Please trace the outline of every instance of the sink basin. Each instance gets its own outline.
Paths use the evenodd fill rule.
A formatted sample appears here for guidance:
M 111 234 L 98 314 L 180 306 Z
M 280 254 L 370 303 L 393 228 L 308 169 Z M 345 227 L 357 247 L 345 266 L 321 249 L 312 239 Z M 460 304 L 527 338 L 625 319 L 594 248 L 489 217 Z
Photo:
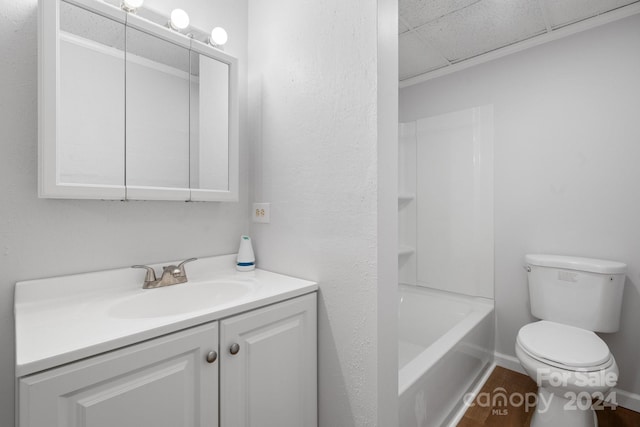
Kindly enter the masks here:
M 133 296 L 117 302 L 109 308 L 108 313 L 111 317 L 132 319 L 137 318 L 149 318 L 179 315 L 198 311 L 235 301 L 250 293 L 254 289 L 251 283 L 236 281 L 225 281 L 223 282 L 188 283 L 159 288 L 144 290 Z

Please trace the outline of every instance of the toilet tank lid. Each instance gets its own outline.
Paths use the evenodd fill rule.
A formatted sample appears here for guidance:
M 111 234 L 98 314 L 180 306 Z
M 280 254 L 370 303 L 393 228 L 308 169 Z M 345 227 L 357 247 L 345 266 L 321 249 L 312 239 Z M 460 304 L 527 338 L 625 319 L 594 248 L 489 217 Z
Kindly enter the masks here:
M 605 274 L 626 274 L 627 265 L 623 263 L 614 261 L 568 256 L 541 254 L 529 254 L 524 258 L 527 264 L 536 266 L 558 268 Z

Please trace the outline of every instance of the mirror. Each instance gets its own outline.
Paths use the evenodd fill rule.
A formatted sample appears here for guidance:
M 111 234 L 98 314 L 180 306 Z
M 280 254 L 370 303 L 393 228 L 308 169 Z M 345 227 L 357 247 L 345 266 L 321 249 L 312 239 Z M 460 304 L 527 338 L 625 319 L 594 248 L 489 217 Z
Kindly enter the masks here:
M 126 174 L 127 198 L 140 199 L 166 199 L 189 200 L 189 195 L 189 82 L 190 54 L 189 49 L 136 29 L 128 27 L 126 33 Z M 182 189 L 176 192 L 168 189 Z
M 192 38 L 135 14 L 127 13 L 112 3 L 98 0 L 39 0 L 39 197 L 64 198 L 205 201 L 238 201 L 238 66 L 237 59 L 203 42 L 205 33 L 193 28 Z
M 192 51 L 191 56 L 191 123 L 191 151 L 190 180 L 192 189 L 219 190 L 228 190 L 229 186 L 228 146 L 229 134 L 229 65 L 208 56 Z
M 239 152 L 238 145 L 238 64 L 236 58 L 193 39 L 191 44 L 190 111 L 190 174 L 191 200 L 196 201 L 227 200 L 237 200 L 239 182 L 238 167 Z
M 60 70 L 59 89 L 59 149 L 57 155 L 58 166 L 57 181 L 65 185 L 79 185 L 124 187 L 124 79 L 125 73 L 124 24 L 107 18 L 65 2 L 60 2 L 59 63 Z

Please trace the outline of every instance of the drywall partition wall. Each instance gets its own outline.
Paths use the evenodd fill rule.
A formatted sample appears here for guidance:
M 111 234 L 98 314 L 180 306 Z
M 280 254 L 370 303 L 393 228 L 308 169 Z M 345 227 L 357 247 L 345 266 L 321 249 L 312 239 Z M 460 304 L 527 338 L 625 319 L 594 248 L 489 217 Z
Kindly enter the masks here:
M 385 207 L 396 209 L 395 155 L 391 154 L 384 177 L 391 177 L 379 196 L 380 165 L 378 150 L 379 91 L 391 91 L 389 102 L 394 110 L 397 77 L 378 70 L 378 51 L 389 52 L 378 44 L 378 3 L 369 1 L 249 0 L 249 111 L 253 159 L 252 176 L 255 202 L 271 202 L 270 224 L 251 224 L 258 267 L 319 281 L 319 426 L 391 426 L 384 411 L 391 411 L 391 420 L 397 420 L 396 342 L 380 342 L 378 313 L 386 310 L 388 334 L 393 335 L 395 318 L 387 314 L 395 311 L 395 241 L 382 246 L 381 239 L 394 239 L 396 219 Z M 397 150 L 395 112 L 391 112 L 391 130 L 383 123 L 380 131 L 390 135 L 387 150 Z M 379 230 L 378 203 L 391 218 L 386 222 L 391 229 Z M 379 258 L 393 266 L 380 273 Z M 395 11 L 381 18 L 384 23 L 391 17 L 391 32 Z M 389 378 L 381 380 L 378 373 L 386 367 Z M 384 390 L 390 395 L 387 401 L 378 401 Z M 384 59 L 395 68 L 398 61 Z
M 242 132 L 246 127 L 247 4 L 245 0 L 230 2 L 219 0 L 181 0 L 180 5 L 190 14 L 193 24 L 203 29 L 219 24 L 229 30 L 230 38 L 225 50 L 240 59 L 241 121 L 241 201 L 237 203 L 123 202 L 37 199 L 37 31 L 37 0 L 12 1 L 2 0 L 0 8 L 0 80 L 3 86 L 0 101 L 0 119 L 2 154 L 0 158 L 0 283 L 0 426 L 14 426 L 14 351 L 13 292 L 15 281 L 112 268 L 136 264 L 181 259 L 196 256 L 232 253 L 237 250 L 240 235 L 248 232 L 246 138 Z M 175 4 L 168 0 L 147 0 L 144 5 L 160 10 L 167 16 Z
M 490 103 L 494 105 L 495 203 L 495 295 L 497 314 L 497 352 L 514 356 L 515 337 L 520 327 L 535 319 L 530 315 L 526 274 L 522 267 L 525 253 L 553 253 L 619 260 L 628 264 L 620 332 L 613 334 L 603 334 L 620 368 L 619 389 L 640 394 L 640 341 L 637 337 L 637 327 L 640 323 L 640 264 L 637 256 L 640 251 L 640 199 L 638 195 L 640 144 L 640 83 L 640 15 L 631 17 L 456 73 L 401 90 L 400 101 L 400 120 L 407 121 Z
M 398 378 L 398 353 L 397 349 L 398 337 L 398 263 L 397 259 L 398 235 L 396 225 L 398 221 L 397 203 L 398 199 L 398 78 L 398 0 L 377 0 L 377 133 L 377 266 L 377 342 L 377 426 L 395 427 L 399 425 L 398 396 L 397 392 Z
M 466 295 L 494 298 L 493 255 L 493 109 L 490 105 L 423 118 L 417 121 L 416 153 L 413 159 L 416 164 L 416 268 L 417 284 L 428 287 Z

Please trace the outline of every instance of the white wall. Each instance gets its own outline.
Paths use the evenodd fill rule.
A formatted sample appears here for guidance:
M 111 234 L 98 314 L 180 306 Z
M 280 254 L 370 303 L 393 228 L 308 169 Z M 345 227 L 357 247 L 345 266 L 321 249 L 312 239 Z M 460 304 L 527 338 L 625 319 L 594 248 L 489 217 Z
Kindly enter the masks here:
M 193 24 L 205 28 L 220 24 L 229 30 L 230 38 L 226 51 L 240 58 L 241 86 L 241 203 L 125 202 L 43 200 L 37 199 L 37 131 L 36 32 L 37 0 L 0 0 L 0 80 L 2 84 L 0 100 L 0 126 L 2 130 L 0 166 L 0 426 L 13 426 L 14 406 L 14 348 L 13 291 L 15 281 L 174 259 L 236 252 L 240 235 L 248 231 L 248 179 L 245 129 L 246 123 L 247 2 L 243 0 L 231 2 L 220 0 L 147 0 L 145 4 L 167 12 L 179 4 L 190 13 Z
M 255 202 L 271 202 L 271 224 L 253 224 L 251 228 L 258 267 L 319 281 L 319 426 L 392 426 L 397 419 L 396 310 L 396 222 L 397 90 L 395 47 L 397 13 L 394 2 L 381 2 L 382 35 L 387 38 L 378 46 L 378 4 L 369 1 L 251 0 L 249 6 L 249 112 L 253 156 L 252 180 Z M 379 95 L 388 97 L 388 109 L 377 106 Z M 381 58 L 390 69 L 378 69 L 378 48 Z M 388 184 L 383 189 L 378 183 L 383 177 Z M 386 146 L 379 153 L 378 142 Z M 378 229 L 381 219 L 389 220 Z M 383 205 L 378 217 L 378 203 Z
M 619 388 L 640 394 L 640 340 L 636 337 L 640 318 L 640 201 L 638 186 L 640 179 L 640 127 L 638 123 L 640 116 L 640 14 L 632 17 L 453 74 L 403 89 L 400 95 L 400 120 L 405 121 L 485 104 L 494 104 L 495 114 L 495 295 L 497 313 L 497 352 L 514 355 L 515 338 L 519 328 L 534 319 L 530 316 L 526 276 L 522 267 L 524 254 L 533 252 L 571 254 L 617 260 L 628 263 L 629 268 L 624 297 L 621 331 L 615 334 L 604 335 L 620 367 Z

